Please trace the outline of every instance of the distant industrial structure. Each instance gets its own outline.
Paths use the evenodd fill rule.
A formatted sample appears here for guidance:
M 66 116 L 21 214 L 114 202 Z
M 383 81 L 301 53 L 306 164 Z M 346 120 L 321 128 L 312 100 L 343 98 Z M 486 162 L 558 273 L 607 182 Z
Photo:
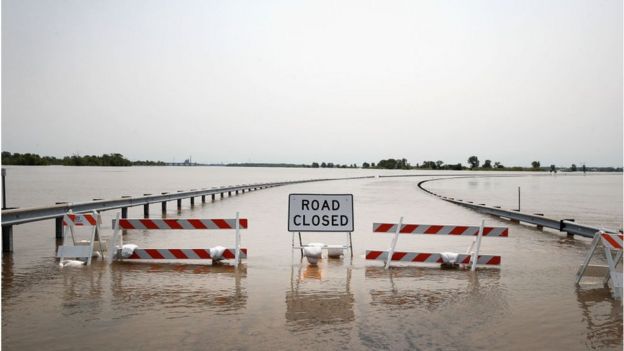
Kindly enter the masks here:
M 202 166 L 203 164 L 194 163 L 191 156 L 188 157 L 190 158 L 185 159 L 184 162 L 175 162 L 175 159 L 173 162 L 169 163 L 167 163 L 167 166 Z

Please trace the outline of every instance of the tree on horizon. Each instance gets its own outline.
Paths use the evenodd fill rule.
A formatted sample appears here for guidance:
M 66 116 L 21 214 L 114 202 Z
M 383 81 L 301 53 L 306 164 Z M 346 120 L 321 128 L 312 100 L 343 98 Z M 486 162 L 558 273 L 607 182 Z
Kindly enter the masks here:
M 478 157 L 476 156 L 470 156 L 468 159 L 468 164 L 469 162 L 470 166 L 471 169 L 478 168 L 480 163 Z

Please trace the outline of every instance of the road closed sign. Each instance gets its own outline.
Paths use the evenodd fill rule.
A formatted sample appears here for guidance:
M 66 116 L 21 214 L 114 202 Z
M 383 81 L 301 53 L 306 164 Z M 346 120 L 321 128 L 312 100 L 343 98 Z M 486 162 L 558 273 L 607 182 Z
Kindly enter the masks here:
M 353 219 L 353 198 L 352 194 L 289 194 L 289 208 L 288 231 L 291 232 L 353 232 L 354 228 Z

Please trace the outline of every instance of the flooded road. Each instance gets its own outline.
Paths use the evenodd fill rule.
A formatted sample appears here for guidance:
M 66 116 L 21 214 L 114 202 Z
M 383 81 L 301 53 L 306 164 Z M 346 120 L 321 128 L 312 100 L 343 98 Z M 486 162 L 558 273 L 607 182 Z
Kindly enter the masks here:
M 486 225 L 510 227 L 509 238 L 483 238 L 482 253 L 502 255 L 501 268 L 480 268 L 475 271 L 441 269 L 437 266 L 396 263 L 390 270 L 383 270 L 383 262 L 364 260 L 365 249 L 386 250 L 393 236 L 372 233 L 372 222 L 397 222 L 402 215 L 407 223 L 428 223 L 478 225 L 484 216 L 421 192 L 416 183 L 432 175 L 420 171 L 423 177 L 367 179 L 300 184 L 253 192 L 191 207 L 186 200 L 180 213 L 171 205 L 166 217 L 233 218 L 237 211 L 250 222 L 248 230 L 242 231 L 242 245 L 248 249 L 248 257 L 238 269 L 227 263 L 214 265 L 191 261 L 186 264 L 119 262 L 109 265 L 98 259 L 88 268 L 60 269 L 54 256 L 56 243 L 52 221 L 15 226 L 15 253 L 2 256 L 2 346 L 8 350 L 44 349 L 49 350 L 122 348 L 195 350 L 202 349 L 272 350 L 279 349 L 379 349 L 464 350 L 491 349 L 524 350 L 529 349 L 622 350 L 622 306 L 601 285 L 574 286 L 575 273 L 589 246 L 589 241 L 510 222 L 486 215 Z M 359 170 L 297 170 L 197 168 L 172 169 L 140 168 L 127 170 L 59 168 L 33 170 L 9 167 L 9 173 L 34 172 L 7 186 L 14 202 L 22 206 L 46 205 L 59 200 L 85 200 L 164 191 L 202 187 L 264 181 L 375 174 L 384 172 Z M 355 225 L 353 234 L 354 258 L 323 259 L 316 267 L 309 265 L 291 245 L 292 236 L 287 230 L 288 197 L 289 193 L 353 193 Z M 165 248 L 228 246 L 234 242 L 232 231 L 149 231 L 133 230 L 124 235 L 124 241 L 144 247 Z M 583 205 L 610 217 L 588 219 L 622 226 L 622 217 L 608 209 L 622 204 L 621 174 L 610 178 L 587 177 L 583 182 L 596 181 L 595 188 L 610 187 L 597 203 Z M 407 251 L 439 252 L 444 251 L 465 252 L 472 238 L 424 236 L 400 237 L 397 248 Z M 471 200 L 470 186 L 457 185 L 460 179 L 427 183 L 445 195 L 456 192 Z M 348 243 L 346 233 L 303 233 L 303 242 Z M 497 188 L 477 192 L 491 203 L 503 196 Z M 103 212 L 104 237 L 112 235 L 110 224 L 115 212 Z M 129 217 L 141 218 L 143 208 L 130 208 Z M 522 177 L 523 187 L 529 188 L 536 177 Z M 578 186 L 568 186 L 571 200 L 578 196 Z M 160 206 L 151 206 L 151 217 L 160 217 Z M 565 201 L 559 205 L 577 211 L 575 205 Z M 50 184 L 58 176 L 64 185 Z M 593 216 L 585 210 L 577 216 Z

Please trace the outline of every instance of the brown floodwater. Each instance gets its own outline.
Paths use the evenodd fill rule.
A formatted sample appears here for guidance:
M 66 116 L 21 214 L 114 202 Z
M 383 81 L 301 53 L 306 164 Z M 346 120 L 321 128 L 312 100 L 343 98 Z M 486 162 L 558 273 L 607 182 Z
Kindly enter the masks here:
M 55 254 L 54 224 L 51 220 L 14 227 L 14 253 L 2 255 L 2 347 L 8 350 L 128 349 L 225 350 L 325 349 L 424 350 L 531 349 L 622 350 L 622 306 L 597 280 L 575 287 L 575 274 L 589 247 L 590 241 L 486 216 L 443 201 L 418 189 L 419 180 L 436 177 L 427 172 L 408 173 L 371 170 L 338 170 L 188 167 L 130 168 L 8 167 L 7 186 L 8 206 L 43 206 L 58 201 L 76 201 L 253 182 L 339 176 L 388 174 L 413 174 L 419 177 L 379 178 L 299 184 L 258 191 L 203 204 L 198 200 L 192 209 L 187 199 L 179 213 L 171 202 L 166 217 L 233 218 L 237 212 L 249 220 L 249 229 L 241 232 L 243 247 L 249 248 L 248 257 L 238 268 L 228 264 L 145 262 L 116 262 L 111 265 L 96 259 L 90 267 L 60 269 Z M 622 225 L 622 174 L 581 176 L 490 178 L 452 179 L 425 184 L 437 192 L 476 201 L 513 208 L 516 186 L 527 190 L 527 209 L 617 229 Z M 502 255 L 500 268 L 443 270 L 434 265 L 399 264 L 385 271 L 382 262 L 364 260 L 365 249 L 387 250 L 393 236 L 372 233 L 372 222 L 397 222 L 402 215 L 407 223 L 478 225 L 483 218 L 487 225 L 509 226 L 509 238 L 483 238 L 482 253 Z M 323 259 L 318 266 L 310 266 L 291 245 L 292 235 L 286 230 L 289 193 L 353 193 L 355 222 L 353 258 Z M 225 231 L 134 231 L 126 233 L 123 241 L 143 247 L 168 248 L 227 246 L 233 244 L 233 233 Z M 401 236 L 397 248 L 408 251 L 465 251 L 472 238 L 425 236 Z M 344 233 L 303 233 L 303 242 L 348 243 Z M 104 213 L 104 238 L 110 236 L 113 211 Z M 129 217 L 143 217 L 140 206 L 129 210 Z M 151 206 L 151 217 L 160 217 L 160 206 Z

